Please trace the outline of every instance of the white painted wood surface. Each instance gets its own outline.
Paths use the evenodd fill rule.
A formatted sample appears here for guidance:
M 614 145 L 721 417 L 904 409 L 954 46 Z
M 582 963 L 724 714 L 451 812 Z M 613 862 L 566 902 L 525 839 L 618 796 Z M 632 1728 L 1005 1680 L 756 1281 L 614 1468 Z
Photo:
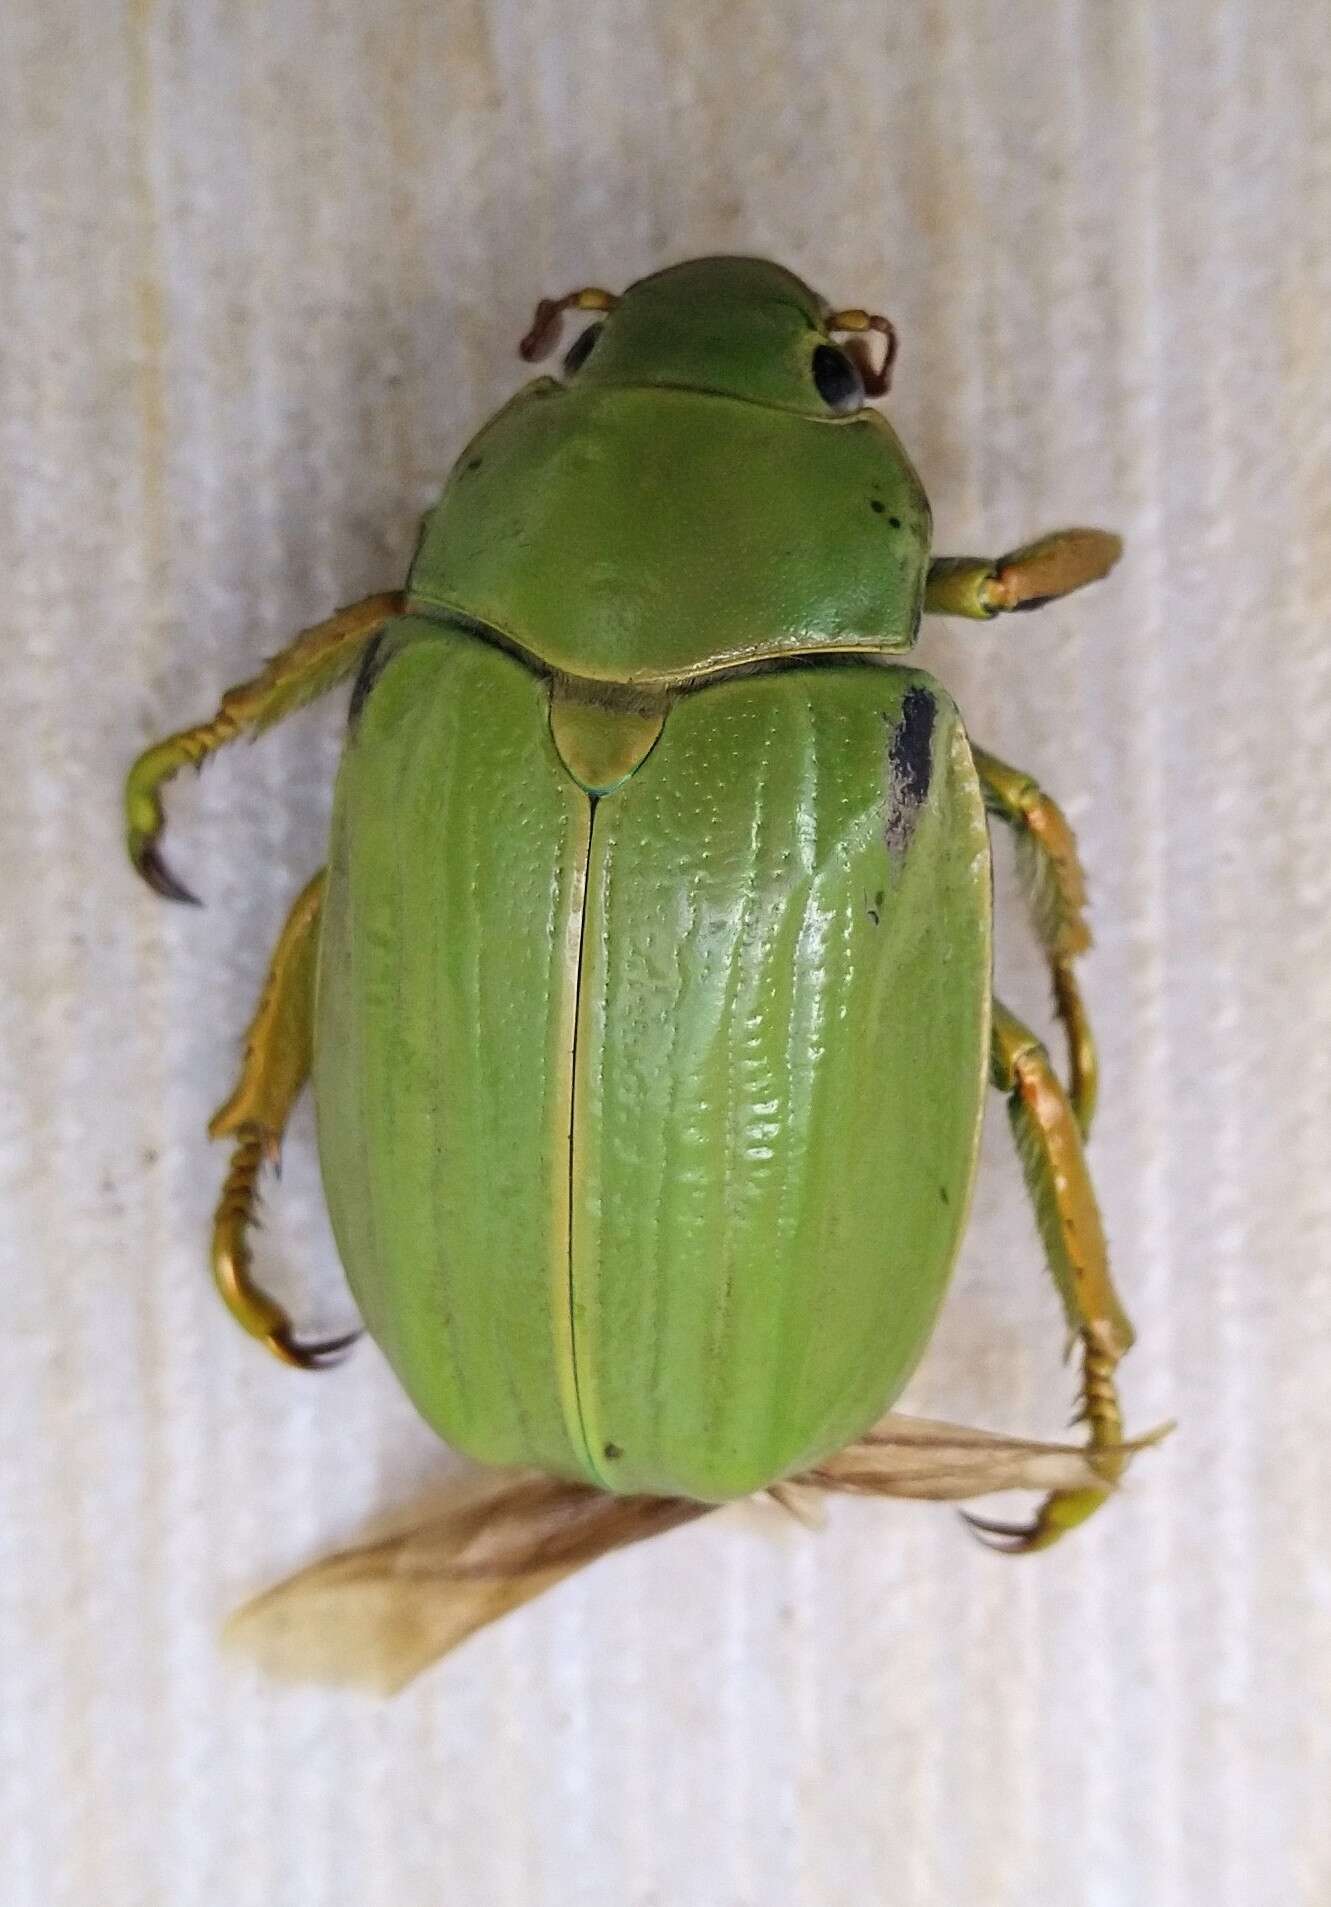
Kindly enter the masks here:
M 1331 1104 L 1331 439 L 1331 29 L 1323 0 L 925 4 L 496 0 L 9 0 L 0 19 L 0 547 L 5 735 L 0 1399 L 0 1895 L 14 1907 L 948 1907 L 1322 1907 L 1331 1896 L 1331 1267 L 1325 1124 Z M 1093 1160 L 1140 1343 L 1124 1374 L 1134 1424 L 1181 1419 L 1115 1510 L 1052 1556 L 1013 1566 L 980 1553 L 941 1509 L 839 1505 L 818 1538 L 740 1511 L 609 1562 L 473 1644 L 393 1705 L 273 1688 L 218 1658 L 216 1629 L 244 1594 L 408 1506 L 443 1461 L 369 1349 L 323 1381 L 284 1375 L 228 1325 L 204 1276 L 206 1225 L 224 1160 L 203 1140 L 285 901 L 318 861 L 339 720 L 317 710 L 178 791 L 174 846 L 209 911 L 168 910 L 132 884 L 118 845 L 119 776 L 142 742 L 195 715 L 297 626 L 401 576 L 418 516 L 470 428 L 516 385 L 515 347 L 535 296 L 718 248 L 776 254 L 837 299 L 890 310 L 904 340 L 892 412 L 932 492 L 941 548 L 995 550 L 1063 521 L 1120 527 L 1129 556 L 1100 592 L 999 627 L 931 629 L 922 648 L 986 743 L 1044 777 L 1075 818 L 1093 879 L 1098 944 L 1086 973 L 1106 1068 Z M 937 1343 L 907 1402 L 1005 1428 L 1058 1431 L 1069 1388 L 1002 1118 L 992 1119 L 971 1238 Z M 332 1318 L 342 1301 L 303 1124 L 264 1241 L 292 1291 Z M 1039 967 L 1005 883 L 1001 976 L 1022 1008 L 1044 1011 Z

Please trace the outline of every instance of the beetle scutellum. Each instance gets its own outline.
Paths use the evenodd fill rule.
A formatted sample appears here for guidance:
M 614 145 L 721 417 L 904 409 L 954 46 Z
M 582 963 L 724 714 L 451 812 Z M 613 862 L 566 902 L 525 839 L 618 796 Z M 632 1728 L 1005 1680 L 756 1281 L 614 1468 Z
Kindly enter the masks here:
M 1108 1486 L 1123 1439 L 1112 1374 L 1132 1335 L 1112 1287 L 1082 1144 L 1095 1097 L 1094 1050 L 1071 967 L 1087 943 L 1081 873 L 1065 819 L 1032 780 L 972 745 L 940 684 L 900 663 L 925 610 L 983 618 L 1057 597 L 1108 572 L 1120 545 L 1103 532 L 1066 530 L 1001 559 L 930 558 L 930 506 L 892 429 L 864 400 L 885 390 L 895 339 L 883 318 L 828 306 L 787 270 L 750 258 L 708 258 L 659 272 L 617 296 L 592 288 L 540 306 L 523 355 L 539 356 L 568 308 L 597 313 L 553 378 L 528 383 L 468 444 L 426 522 L 405 589 L 358 604 L 307 631 L 205 722 L 147 750 L 127 781 L 129 853 L 159 893 L 189 899 L 160 858 L 161 785 L 182 766 L 355 676 L 328 866 L 299 896 L 276 950 L 236 1091 L 211 1124 L 237 1145 L 216 1222 L 212 1264 L 242 1325 L 292 1364 L 326 1363 L 346 1342 L 305 1343 L 252 1278 L 246 1238 L 258 1174 L 312 1073 L 325 1187 L 342 1258 L 365 1321 L 428 1422 L 454 1446 L 488 1462 L 529 1464 L 615 1492 L 725 1501 L 806 1469 L 862 1431 L 896 1397 L 927 1341 L 957 1250 L 970 1193 L 986 1082 L 1004 1093 L 1051 1270 L 1083 1355 L 1083 1413 Z M 989 812 L 1017 833 L 1072 1058 L 1066 1094 L 1037 1039 L 991 996 Z M 1091 1513 L 1104 1489 L 1053 1491 L 1028 1526 L 981 1525 L 1004 1547 L 1036 1549 Z

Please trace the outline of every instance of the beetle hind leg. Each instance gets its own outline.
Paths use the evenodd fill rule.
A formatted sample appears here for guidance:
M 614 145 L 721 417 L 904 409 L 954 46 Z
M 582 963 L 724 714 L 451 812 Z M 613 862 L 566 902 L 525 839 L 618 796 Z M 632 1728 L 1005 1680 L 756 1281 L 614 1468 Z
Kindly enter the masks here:
M 1028 1525 L 999 1524 L 972 1517 L 966 1518 L 978 1535 L 1005 1551 L 1019 1553 L 1046 1548 L 1095 1512 L 1110 1494 L 1127 1460 L 1114 1372 L 1133 1341 L 1133 1333 L 1110 1276 L 1104 1234 L 1074 1111 L 1038 1038 L 999 1002 L 995 1000 L 991 1065 L 993 1084 L 1008 1097 L 1009 1118 L 1050 1271 L 1082 1357 L 1082 1389 L 1078 1419 L 1087 1425 L 1088 1445 L 1106 1487 L 1051 1492 Z
M 358 1335 L 359 1331 L 316 1342 L 298 1338 L 288 1314 L 253 1279 L 249 1234 L 255 1222 L 259 1178 L 265 1164 L 276 1164 L 291 1111 L 309 1077 L 312 1054 L 313 991 L 317 930 L 325 878 L 322 871 L 300 892 L 273 953 L 256 1014 L 248 1031 L 240 1078 L 234 1091 L 209 1124 L 210 1137 L 234 1136 L 236 1144 L 214 1220 L 211 1258 L 214 1277 L 224 1301 L 237 1321 L 283 1362 L 298 1368 L 317 1369 L 338 1361 Z

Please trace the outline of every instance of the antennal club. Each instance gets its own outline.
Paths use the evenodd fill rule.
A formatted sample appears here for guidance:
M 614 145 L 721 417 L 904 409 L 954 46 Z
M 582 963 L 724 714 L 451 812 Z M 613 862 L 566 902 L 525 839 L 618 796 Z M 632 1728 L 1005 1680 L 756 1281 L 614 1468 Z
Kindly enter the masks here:
M 561 330 L 563 313 L 569 309 L 608 313 L 619 303 L 618 295 L 597 287 L 584 287 L 556 300 L 542 299 L 538 302 L 531 327 L 521 341 L 519 348 L 520 356 L 529 363 L 544 358 L 556 345 Z

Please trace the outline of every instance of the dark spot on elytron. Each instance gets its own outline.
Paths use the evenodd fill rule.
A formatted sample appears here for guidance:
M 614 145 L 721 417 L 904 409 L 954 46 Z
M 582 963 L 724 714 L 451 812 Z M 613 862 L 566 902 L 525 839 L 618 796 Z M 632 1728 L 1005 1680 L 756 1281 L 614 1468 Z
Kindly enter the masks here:
M 950 1206 L 950 1198 L 945 1185 L 939 1185 L 939 1197 L 944 1206 Z
M 883 514 L 887 506 L 878 498 L 870 498 L 870 507 L 876 513 Z
M 889 742 L 886 769 L 888 811 L 884 829 L 884 841 L 890 853 L 903 856 L 909 847 L 922 805 L 928 797 L 932 771 L 932 739 L 937 709 L 933 696 L 920 686 L 912 686 L 903 700 L 900 716 Z
M 609 1461 L 616 1461 L 623 1456 L 623 1448 L 612 1442 L 607 1442 L 604 1446 L 604 1456 Z
M 895 515 L 891 515 L 888 520 L 891 527 L 899 530 L 902 526 L 901 519 Z
M 465 468 L 466 472 L 472 472 L 479 469 L 482 465 L 484 458 L 478 455 L 472 458 L 466 463 Z
M 366 702 L 388 658 L 383 652 L 383 633 L 372 640 L 365 653 L 354 684 L 348 711 L 348 733 L 354 734 L 358 725 Z

